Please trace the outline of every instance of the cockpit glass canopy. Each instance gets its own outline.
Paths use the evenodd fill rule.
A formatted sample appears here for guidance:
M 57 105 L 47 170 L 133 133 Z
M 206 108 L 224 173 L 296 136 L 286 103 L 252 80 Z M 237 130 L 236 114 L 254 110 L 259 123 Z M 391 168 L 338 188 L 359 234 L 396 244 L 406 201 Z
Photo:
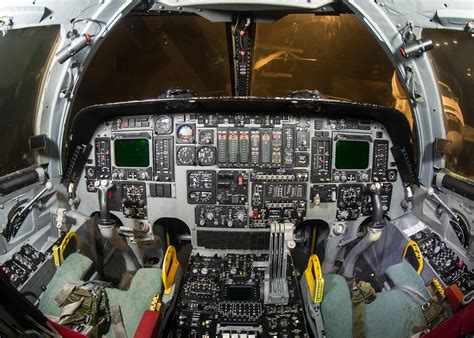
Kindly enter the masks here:
M 124 18 L 105 40 L 94 57 L 86 72 L 79 90 L 73 111 L 76 112 L 82 108 L 93 104 L 156 98 L 171 88 L 189 89 L 201 96 L 231 96 L 231 82 L 225 23 L 213 23 L 198 16 L 184 15 L 169 16 L 151 15 L 132 15 Z
M 0 177 L 35 164 L 34 153 L 29 150 L 29 137 L 34 135 L 37 101 L 41 88 L 43 77 L 46 71 L 51 50 L 55 44 L 59 30 L 59 26 L 44 26 L 38 27 L 9 30 L 4 36 L 0 36 L 0 51 L 2 51 L 0 58 L 0 118 L 2 122 L 2 130 L 0 134 L 0 144 L 4 145 L 0 153 Z
M 252 95 L 261 96 L 286 96 L 293 91 L 306 89 L 318 90 L 327 97 L 345 99 L 357 102 L 378 104 L 391 107 L 395 106 L 395 99 L 392 95 L 391 80 L 395 70 L 384 52 L 370 32 L 354 14 L 344 14 L 337 16 L 316 16 L 312 14 L 292 14 L 272 23 L 257 23 L 255 49 L 251 88 Z
M 433 40 L 434 48 L 430 53 L 431 60 L 437 75 L 439 92 L 442 100 L 447 138 L 451 142 L 450 153 L 446 157 L 446 168 L 467 178 L 474 179 L 474 71 L 474 39 L 469 32 L 433 29 L 427 29 L 423 31 L 423 36 Z

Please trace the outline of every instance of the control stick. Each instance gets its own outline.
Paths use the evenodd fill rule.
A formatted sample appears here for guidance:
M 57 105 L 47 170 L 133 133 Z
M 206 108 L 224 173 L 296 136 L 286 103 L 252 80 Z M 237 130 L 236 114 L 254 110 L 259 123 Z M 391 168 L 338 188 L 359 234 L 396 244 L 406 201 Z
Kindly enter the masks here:
M 121 252 L 124 259 L 125 260 L 126 272 L 135 272 L 138 268 L 138 264 L 135 256 L 125 240 L 120 237 L 116 230 L 115 221 L 110 217 L 109 198 L 109 193 L 113 187 L 113 182 L 110 180 L 95 180 L 94 186 L 97 188 L 99 200 L 100 217 L 98 227 L 102 236 L 109 241 Z
M 372 222 L 369 224 L 367 233 L 364 237 L 349 253 L 346 257 L 342 266 L 341 267 L 341 273 L 345 278 L 349 279 L 354 277 L 354 271 L 355 265 L 359 257 L 363 253 L 372 245 L 379 240 L 386 224 L 386 221 L 384 217 L 383 207 L 381 197 L 382 184 L 378 183 L 375 183 L 370 186 L 370 191 L 372 195 Z

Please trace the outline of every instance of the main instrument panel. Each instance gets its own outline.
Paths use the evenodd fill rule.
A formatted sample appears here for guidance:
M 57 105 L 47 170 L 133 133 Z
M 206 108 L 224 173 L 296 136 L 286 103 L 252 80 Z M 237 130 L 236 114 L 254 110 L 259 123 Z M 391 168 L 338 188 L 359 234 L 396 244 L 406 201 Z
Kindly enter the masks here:
M 163 217 L 177 217 L 197 232 L 197 245 L 214 248 L 231 248 L 235 238 L 226 240 L 224 232 L 233 231 L 236 236 L 245 236 L 244 229 L 255 229 L 257 242 L 258 230 L 267 229 L 272 222 L 291 222 L 296 224 L 306 219 L 321 218 L 328 222 L 356 220 L 371 214 L 371 202 L 368 187 L 372 182 L 380 182 L 383 186 L 382 200 L 385 213 L 390 211 L 393 187 L 399 177 L 390 150 L 392 142 L 385 128 L 378 122 L 365 120 L 293 115 L 209 113 L 203 114 L 176 113 L 165 115 L 123 116 L 109 120 L 99 126 L 91 142 L 95 147 L 85 168 L 86 188 L 89 193 L 95 192 L 94 181 L 98 179 L 112 179 L 116 188 L 109 195 L 111 209 L 120 217 L 153 221 Z M 318 208 L 326 204 L 331 205 L 333 213 L 318 213 Z M 253 249 L 267 244 L 255 243 Z

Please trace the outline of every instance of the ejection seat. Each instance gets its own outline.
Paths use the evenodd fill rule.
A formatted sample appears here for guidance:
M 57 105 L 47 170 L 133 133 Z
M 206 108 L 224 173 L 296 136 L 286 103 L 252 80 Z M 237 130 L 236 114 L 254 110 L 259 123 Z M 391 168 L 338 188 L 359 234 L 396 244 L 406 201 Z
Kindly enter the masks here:
M 123 326 L 128 337 L 133 337 L 144 312 L 149 306 L 154 294 L 160 294 L 162 290 L 162 270 L 158 268 L 141 268 L 136 273 L 132 280 L 130 287 L 127 291 L 107 287 L 105 288 L 110 306 L 119 305 L 121 310 Z M 72 253 L 58 268 L 54 276 L 48 285 L 46 290 L 40 299 L 39 309 L 46 315 L 59 317 L 61 310 L 53 300 L 56 296 L 64 287 L 69 282 L 75 282 L 79 283 L 85 279 L 90 273 L 93 268 L 93 263 L 91 259 L 79 253 Z M 105 336 L 109 337 L 114 337 L 111 327 Z
M 426 328 L 427 324 L 422 308 L 414 299 L 405 292 L 397 288 L 407 287 L 415 290 L 426 299 L 430 298 L 429 292 L 421 278 L 410 264 L 406 260 L 391 266 L 386 269 L 385 274 L 394 286 L 391 290 L 377 293 L 374 301 L 368 304 L 364 304 L 361 313 L 354 313 L 350 290 L 347 281 L 343 276 L 335 274 L 324 275 L 324 290 L 319 309 L 315 310 L 316 305 L 312 300 L 311 292 L 306 273 L 302 280 L 303 297 L 307 299 L 307 313 L 315 320 L 311 325 L 315 331 L 321 332 L 321 323 L 324 327 L 324 332 L 327 338 L 346 338 L 364 336 L 368 338 L 392 338 L 409 337 Z

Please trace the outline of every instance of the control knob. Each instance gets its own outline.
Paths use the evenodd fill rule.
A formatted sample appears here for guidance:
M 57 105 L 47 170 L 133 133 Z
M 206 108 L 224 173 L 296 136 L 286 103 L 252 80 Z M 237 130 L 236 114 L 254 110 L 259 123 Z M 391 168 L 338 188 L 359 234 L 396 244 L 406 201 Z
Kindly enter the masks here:
M 244 222 L 245 218 L 245 214 L 242 212 L 238 212 L 236 215 L 237 220 L 240 222 Z
M 148 178 L 148 173 L 146 171 L 142 171 L 140 174 L 140 179 L 143 180 L 147 180 Z

